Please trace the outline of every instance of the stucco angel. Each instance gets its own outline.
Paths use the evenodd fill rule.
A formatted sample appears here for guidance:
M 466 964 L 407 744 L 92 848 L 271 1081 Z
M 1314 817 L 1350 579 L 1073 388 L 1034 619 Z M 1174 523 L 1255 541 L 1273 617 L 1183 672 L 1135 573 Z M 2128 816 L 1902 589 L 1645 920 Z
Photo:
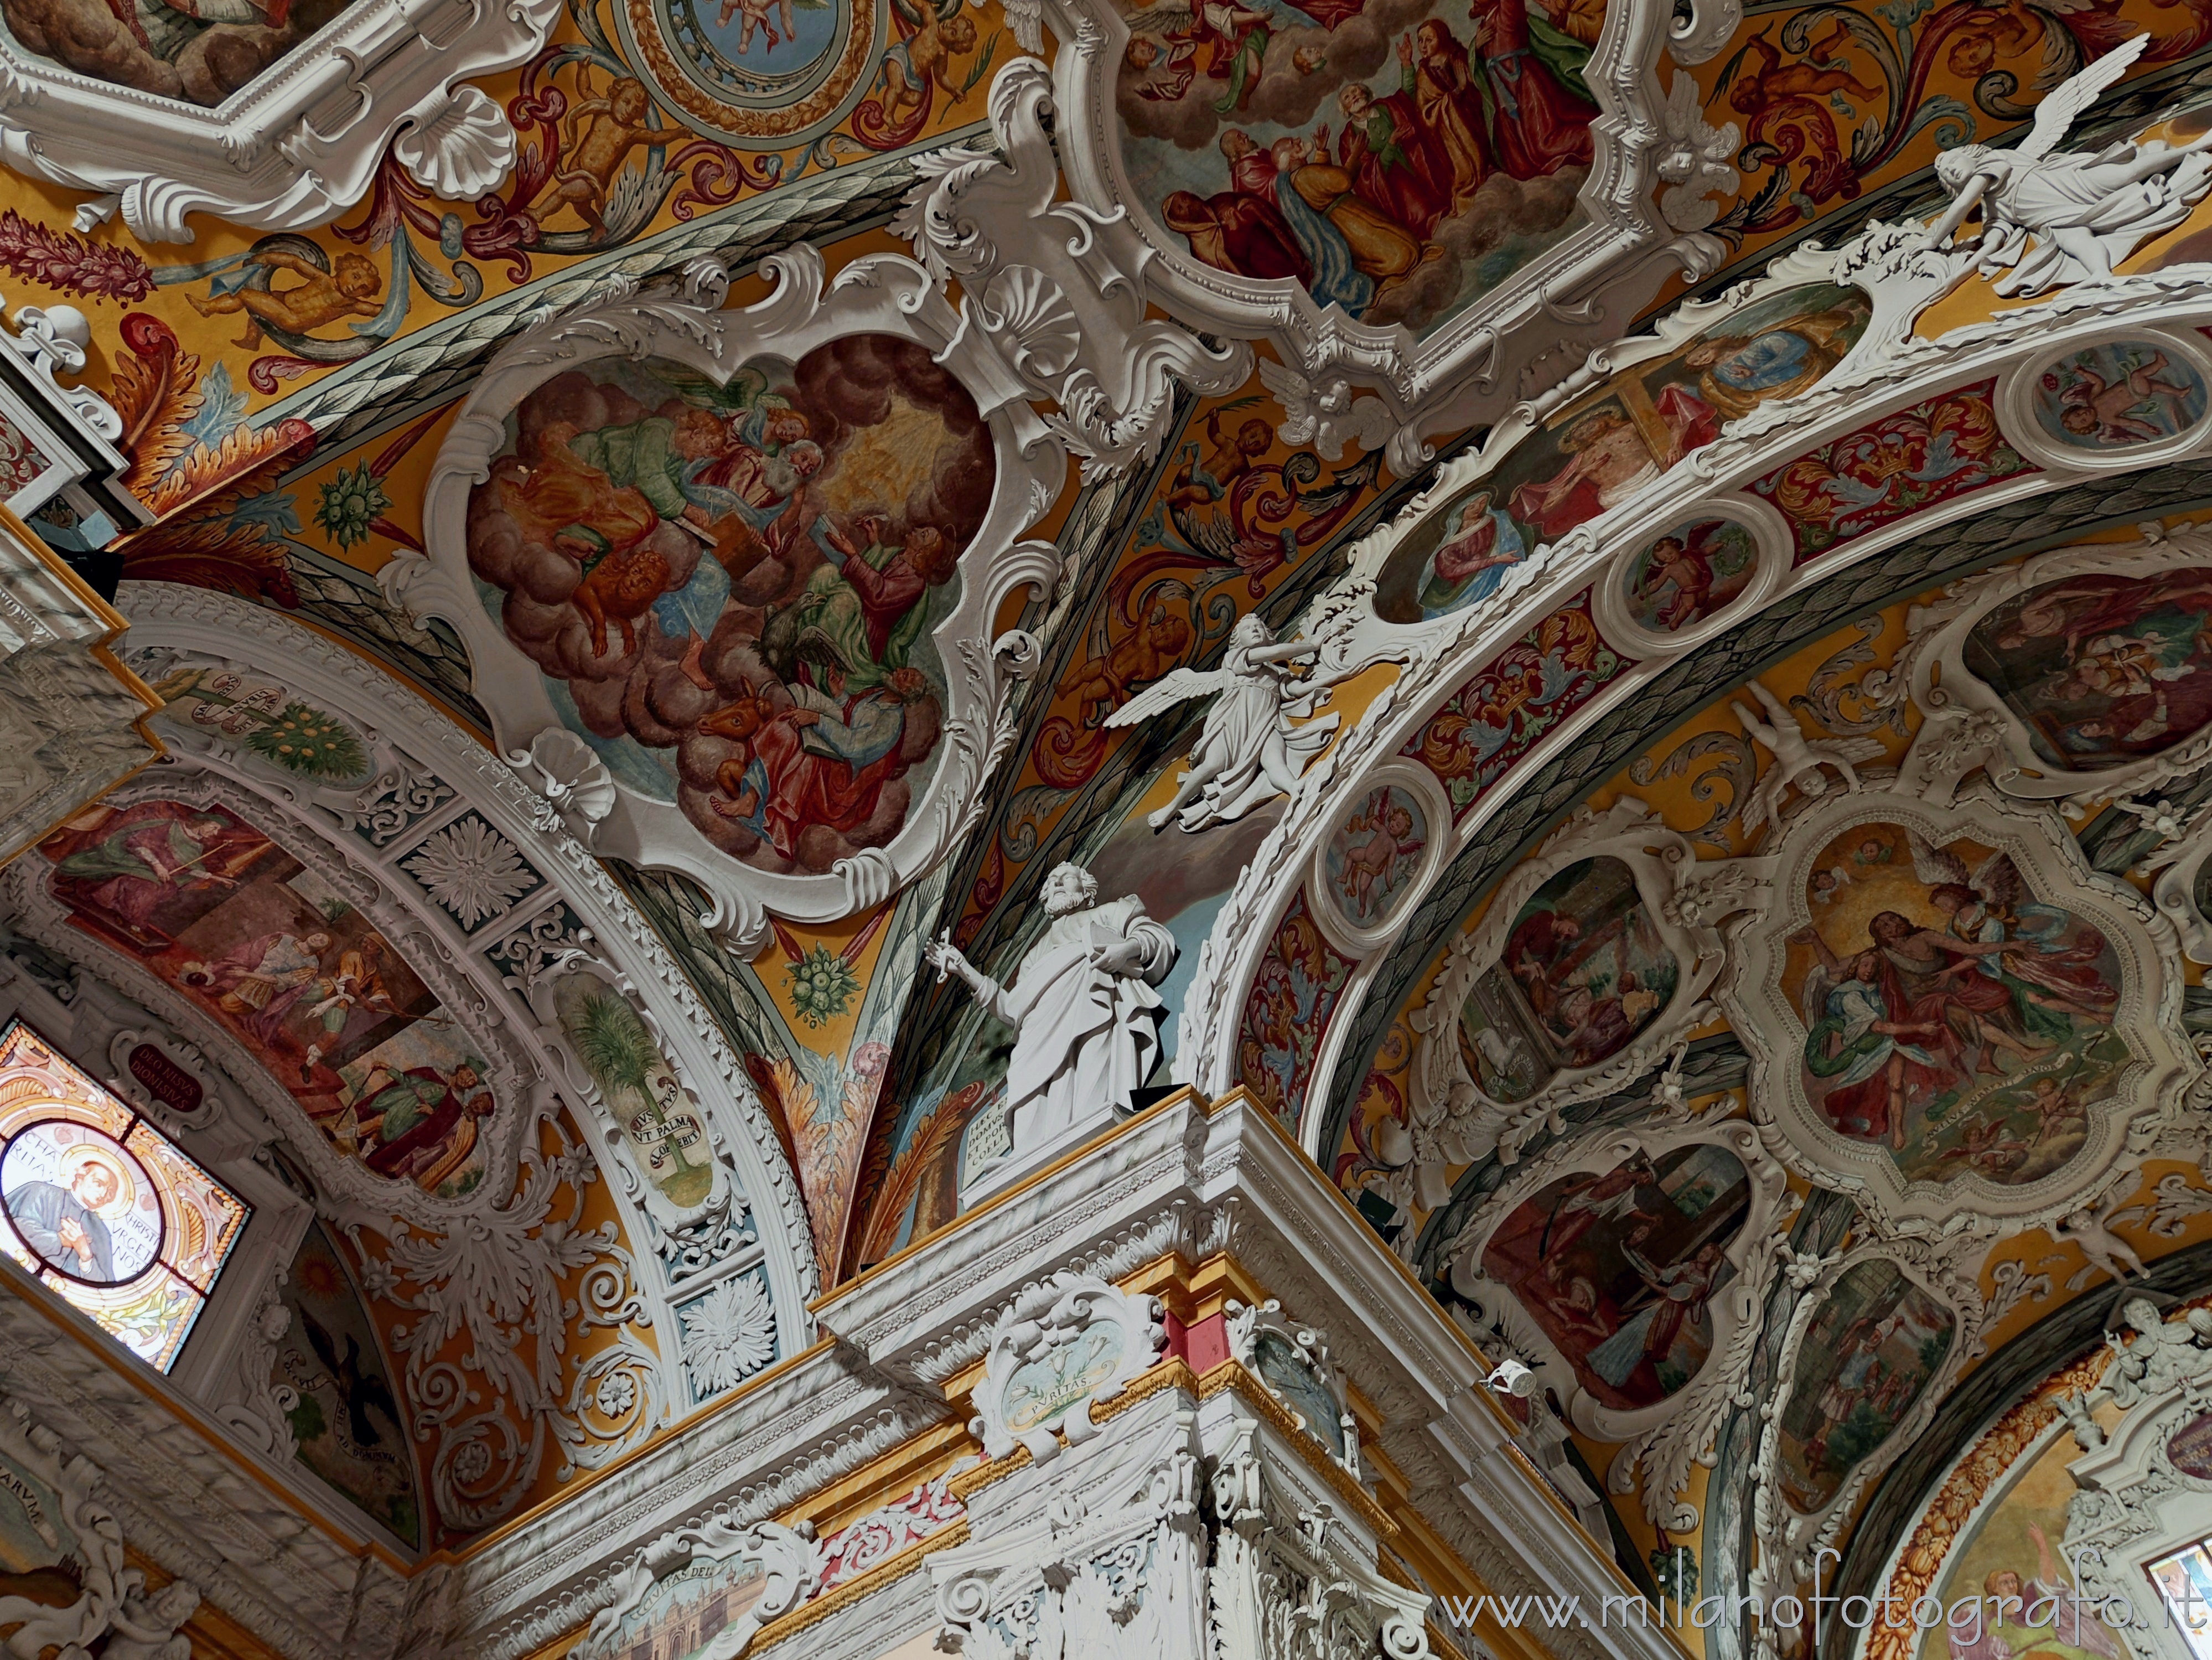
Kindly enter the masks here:
M 2010 151 L 1971 143 L 1946 151 L 1936 162 L 1938 179 L 1952 194 L 1952 205 L 1930 231 L 1927 246 L 1942 248 L 1978 205 L 1983 224 L 1976 242 L 1978 270 L 2004 295 L 2032 295 L 2054 286 L 2104 278 L 2144 240 L 2179 225 L 2212 184 L 2212 131 L 2178 146 L 2122 140 L 2093 155 L 2055 151 L 2072 122 L 2135 63 L 2151 38 L 2139 33 L 2055 88 L 2037 107 L 2030 134 Z
M 1219 667 L 1210 671 L 1180 667 L 1130 700 L 1106 720 L 1107 727 L 1131 726 L 1196 698 L 1214 698 L 1174 799 L 1147 818 L 1155 832 L 1175 818 L 1187 833 L 1237 818 L 1275 796 L 1294 792 L 1307 765 L 1325 747 L 1340 719 L 1334 714 L 1294 727 L 1291 717 L 1309 714 L 1333 683 L 1291 678 L 1283 665 L 1321 652 L 1326 642 L 1313 638 L 1279 643 L 1258 614 L 1249 614 L 1236 623 Z

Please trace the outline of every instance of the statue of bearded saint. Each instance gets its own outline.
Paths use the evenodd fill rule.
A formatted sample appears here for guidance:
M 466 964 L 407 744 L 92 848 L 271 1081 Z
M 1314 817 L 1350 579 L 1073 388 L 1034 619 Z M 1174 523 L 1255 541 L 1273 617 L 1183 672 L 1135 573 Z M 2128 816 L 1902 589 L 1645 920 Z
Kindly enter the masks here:
M 1063 863 L 1047 877 L 1042 896 L 1051 922 L 1024 957 L 1011 986 L 1002 986 L 973 966 L 945 933 L 926 952 L 940 978 L 957 974 L 987 1009 L 1017 1031 L 1006 1085 L 1012 1147 L 1007 1171 L 1028 1165 L 1030 1156 L 1068 1141 L 1078 1129 L 1096 1127 L 1129 1110 L 1159 1056 L 1158 1026 L 1165 1005 L 1156 989 L 1175 964 L 1179 948 L 1166 927 L 1146 915 L 1142 901 L 1133 895 L 1100 903 L 1095 878 L 1077 866 Z
M 1947 151 L 1936 160 L 1937 178 L 1952 194 L 1952 205 L 1928 234 L 1926 247 L 1943 248 L 1978 205 L 1983 226 L 1975 242 L 1976 267 L 2002 295 L 2033 295 L 2052 287 L 2106 278 L 2142 241 L 2180 224 L 2212 185 L 2212 132 L 2179 145 L 2122 141 L 2093 155 L 2055 151 L 2072 121 L 2135 63 L 2150 36 L 2135 36 L 2063 82 L 2038 106 L 2031 134 L 2011 152 L 1970 143 Z

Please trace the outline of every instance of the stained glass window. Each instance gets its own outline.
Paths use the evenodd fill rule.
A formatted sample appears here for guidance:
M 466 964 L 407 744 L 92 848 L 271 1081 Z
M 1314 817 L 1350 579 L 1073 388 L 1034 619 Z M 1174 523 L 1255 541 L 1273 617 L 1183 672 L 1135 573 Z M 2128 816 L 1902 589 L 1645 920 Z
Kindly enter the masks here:
M 2212 1539 L 2191 1546 L 2151 1566 L 2148 1571 L 2166 1605 L 2165 1613 L 2189 1651 L 2201 1660 L 2212 1660 Z
M 19 1018 L 0 1031 L 0 1249 L 139 1356 L 165 1373 L 170 1369 L 246 1224 L 251 1210 L 136 1110 L 58 1053 Z

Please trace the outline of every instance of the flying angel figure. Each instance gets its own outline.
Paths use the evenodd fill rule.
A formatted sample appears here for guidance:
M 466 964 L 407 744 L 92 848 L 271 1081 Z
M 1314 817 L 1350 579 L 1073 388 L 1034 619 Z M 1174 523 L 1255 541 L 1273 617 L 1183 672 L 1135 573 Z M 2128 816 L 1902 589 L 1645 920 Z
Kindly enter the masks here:
M 1906 836 L 1915 876 L 1931 889 L 1949 888 L 1967 891 L 1983 905 L 2008 916 L 2027 892 L 2017 867 L 2008 853 L 1994 853 L 1971 872 L 1963 859 L 1944 848 L 1938 848 L 1907 826 Z
M 1156 833 L 1175 818 L 1187 833 L 1236 819 L 1274 797 L 1295 791 L 1305 769 L 1327 745 L 1340 718 L 1334 714 L 1294 727 L 1290 717 L 1308 714 L 1333 684 L 1292 678 L 1282 666 L 1320 652 L 1325 642 L 1310 638 L 1279 643 L 1257 613 L 1246 615 L 1235 625 L 1219 668 L 1208 671 L 1181 666 L 1139 694 L 1106 719 L 1107 727 L 1127 727 L 1198 698 L 1214 697 L 1173 800 L 1147 818 Z
M 1747 831 L 1754 833 L 1767 823 L 1780 827 L 1782 800 L 1793 781 L 1808 799 L 1825 794 L 1829 784 L 1821 767 L 1835 766 L 1854 791 L 1860 787 L 1854 763 L 1881 758 L 1887 752 L 1881 740 L 1869 737 L 1844 737 L 1808 741 L 1786 706 L 1755 678 L 1747 686 L 1767 712 L 1768 721 L 1761 721 L 1740 702 L 1730 702 L 1747 734 L 1767 749 L 1775 758 L 1753 790 L 1743 812 Z
M 2212 184 L 2212 131 L 2179 146 L 2124 139 L 2094 155 L 2055 151 L 2071 124 L 2136 63 L 2152 37 L 2135 35 L 2053 89 L 2038 106 L 2029 136 L 2010 151 L 1971 143 L 1947 150 L 1936 163 L 1937 177 L 1952 195 L 1952 205 L 1931 229 L 1924 246 L 1943 248 L 1978 204 L 1983 224 L 1975 241 L 1978 270 L 2002 295 L 2033 295 L 2054 286 L 2106 278 L 2142 241 L 2180 224 Z

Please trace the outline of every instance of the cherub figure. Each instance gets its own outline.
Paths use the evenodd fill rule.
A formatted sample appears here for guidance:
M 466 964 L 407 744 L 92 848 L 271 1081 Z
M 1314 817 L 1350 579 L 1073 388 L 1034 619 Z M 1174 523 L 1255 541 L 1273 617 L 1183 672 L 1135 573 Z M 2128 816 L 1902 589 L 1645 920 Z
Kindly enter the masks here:
M 2149 1273 L 2140 1256 L 2126 1241 L 2111 1230 L 2119 1219 L 2122 1195 L 2117 1192 L 2095 1207 L 2083 1205 L 2051 1225 L 2049 1231 L 2061 1243 L 2071 1242 L 2081 1248 L 2094 1270 L 2100 1270 L 2117 1284 L 2124 1283 L 2129 1271 L 2140 1277 Z M 2078 1289 L 2078 1283 L 2068 1288 Z
M 1133 725 L 1194 698 L 1213 698 L 1174 799 L 1147 818 L 1155 832 L 1176 818 L 1187 833 L 1237 818 L 1274 796 L 1295 791 L 1307 764 L 1325 747 L 1340 719 L 1334 714 L 1294 727 L 1290 716 L 1309 713 L 1333 681 L 1291 681 L 1281 666 L 1322 651 L 1324 641 L 1311 639 L 1278 643 L 1262 617 L 1249 612 L 1234 626 L 1219 669 L 1177 668 L 1115 712 L 1105 722 L 1109 728 Z
M 781 14 L 785 30 L 781 37 L 769 20 L 769 14 L 778 0 L 723 0 L 717 21 L 719 26 L 726 26 L 733 15 L 744 16 L 735 50 L 740 56 L 747 52 L 757 27 L 764 36 L 764 48 L 771 50 L 781 40 L 795 38 L 791 0 L 781 0 Z
M 1276 433 L 1265 419 L 1249 418 L 1239 425 L 1233 437 L 1224 435 L 1220 420 L 1222 410 L 1209 410 L 1204 425 L 1212 448 L 1200 465 L 1200 447 L 1195 443 L 1185 445 L 1182 458 L 1166 502 L 1170 508 L 1202 506 L 1224 498 L 1233 484 L 1272 448 Z
M 349 251 L 337 254 L 334 271 L 325 271 L 301 257 L 277 249 L 264 249 L 248 255 L 248 262 L 271 271 L 286 271 L 303 279 L 298 285 L 282 290 L 246 288 L 230 294 L 206 297 L 188 294 L 186 299 L 202 316 L 244 313 L 248 318 L 245 333 L 233 344 L 249 350 L 262 344 L 264 324 L 300 336 L 348 316 L 374 318 L 382 307 L 375 297 L 383 285 L 381 277 L 366 256 Z
M 1394 803 L 1387 788 L 1374 792 L 1364 812 L 1355 816 L 1346 827 L 1347 836 L 1359 838 L 1348 847 L 1338 886 L 1361 917 L 1370 915 L 1375 888 L 1379 885 L 1386 895 L 1395 881 L 1401 860 L 1417 857 L 1425 843 L 1413 835 L 1413 815 L 1407 807 Z
M 2054 286 L 2106 278 L 2142 240 L 2180 224 L 2212 184 L 2212 131 L 2181 144 L 2122 142 L 2092 155 L 2057 151 L 2070 124 L 2136 61 L 2152 38 L 2143 33 L 2120 45 L 2056 88 L 2037 106 L 2031 132 L 2017 148 L 2002 151 L 1977 143 L 1946 150 L 1936 161 L 1937 178 L 1952 194 L 1952 205 L 1930 229 L 1924 247 L 1943 249 L 1978 206 L 1983 227 L 1971 244 L 1977 252 L 1976 267 L 2002 296 L 2033 295 Z
M 1848 43 L 1849 31 L 1839 21 L 1822 40 L 1809 46 L 1803 61 L 1784 62 L 1781 52 L 1762 34 L 1753 38 L 1745 47 L 1746 61 L 1731 89 L 1729 102 L 1737 112 L 1751 117 L 1786 101 L 1824 100 L 1838 90 L 1864 100 L 1880 97 L 1879 88 L 1868 88 L 1833 59 L 1837 46 Z
M 537 217 L 543 222 L 565 206 L 573 208 L 595 238 L 607 234 L 603 214 L 614 179 L 634 148 L 658 142 L 659 133 L 645 125 L 651 103 L 643 83 L 625 76 L 613 80 L 602 97 L 588 97 L 573 106 L 562 124 L 560 156 L 547 193 L 539 199 L 548 205 Z
M 887 126 L 896 125 L 906 112 L 921 109 L 929 87 L 933 82 L 954 106 L 965 99 L 966 88 L 954 85 L 951 74 L 952 57 L 975 51 L 978 39 L 975 23 L 963 7 L 941 17 L 931 4 L 924 3 L 919 27 L 902 42 L 894 43 L 886 52 L 882 63 L 884 121 Z M 787 18 L 789 0 L 783 0 Z
M 1752 793 L 1743 817 L 1747 830 L 1755 830 L 1767 823 L 1780 825 L 1782 800 L 1793 781 L 1807 798 L 1822 795 L 1829 784 L 1820 768 L 1832 765 L 1840 772 L 1850 789 L 1860 787 L 1855 763 L 1879 758 L 1887 752 L 1880 740 L 1866 737 L 1848 737 L 1808 741 L 1789 708 L 1755 678 L 1747 686 L 1766 711 L 1768 719 L 1762 722 L 1741 703 L 1730 702 L 1747 734 L 1767 749 L 1775 759 Z
M 1157 680 L 1179 663 L 1193 636 L 1192 626 L 1186 618 L 1170 612 L 1163 602 L 1152 605 L 1144 625 L 1115 643 L 1103 656 L 1091 658 L 1076 668 L 1058 687 L 1061 696 L 1075 696 L 1085 727 L 1093 727 L 1136 688 Z
M 2191 395 L 2191 386 L 2154 378 L 2170 365 L 2165 353 L 2159 351 L 2108 381 L 2087 362 L 2077 362 L 2066 371 L 2068 378 L 2060 392 L 2060 423 L 2068 432 L 2111 445 L 2158 440 L 2179 427 L 2176 405 Z M 2160 398 L 2169 400 L 2164 411 L 2174 425 L 2165 429 L 2134 412 L 2147 403 L 2155 410 Z

